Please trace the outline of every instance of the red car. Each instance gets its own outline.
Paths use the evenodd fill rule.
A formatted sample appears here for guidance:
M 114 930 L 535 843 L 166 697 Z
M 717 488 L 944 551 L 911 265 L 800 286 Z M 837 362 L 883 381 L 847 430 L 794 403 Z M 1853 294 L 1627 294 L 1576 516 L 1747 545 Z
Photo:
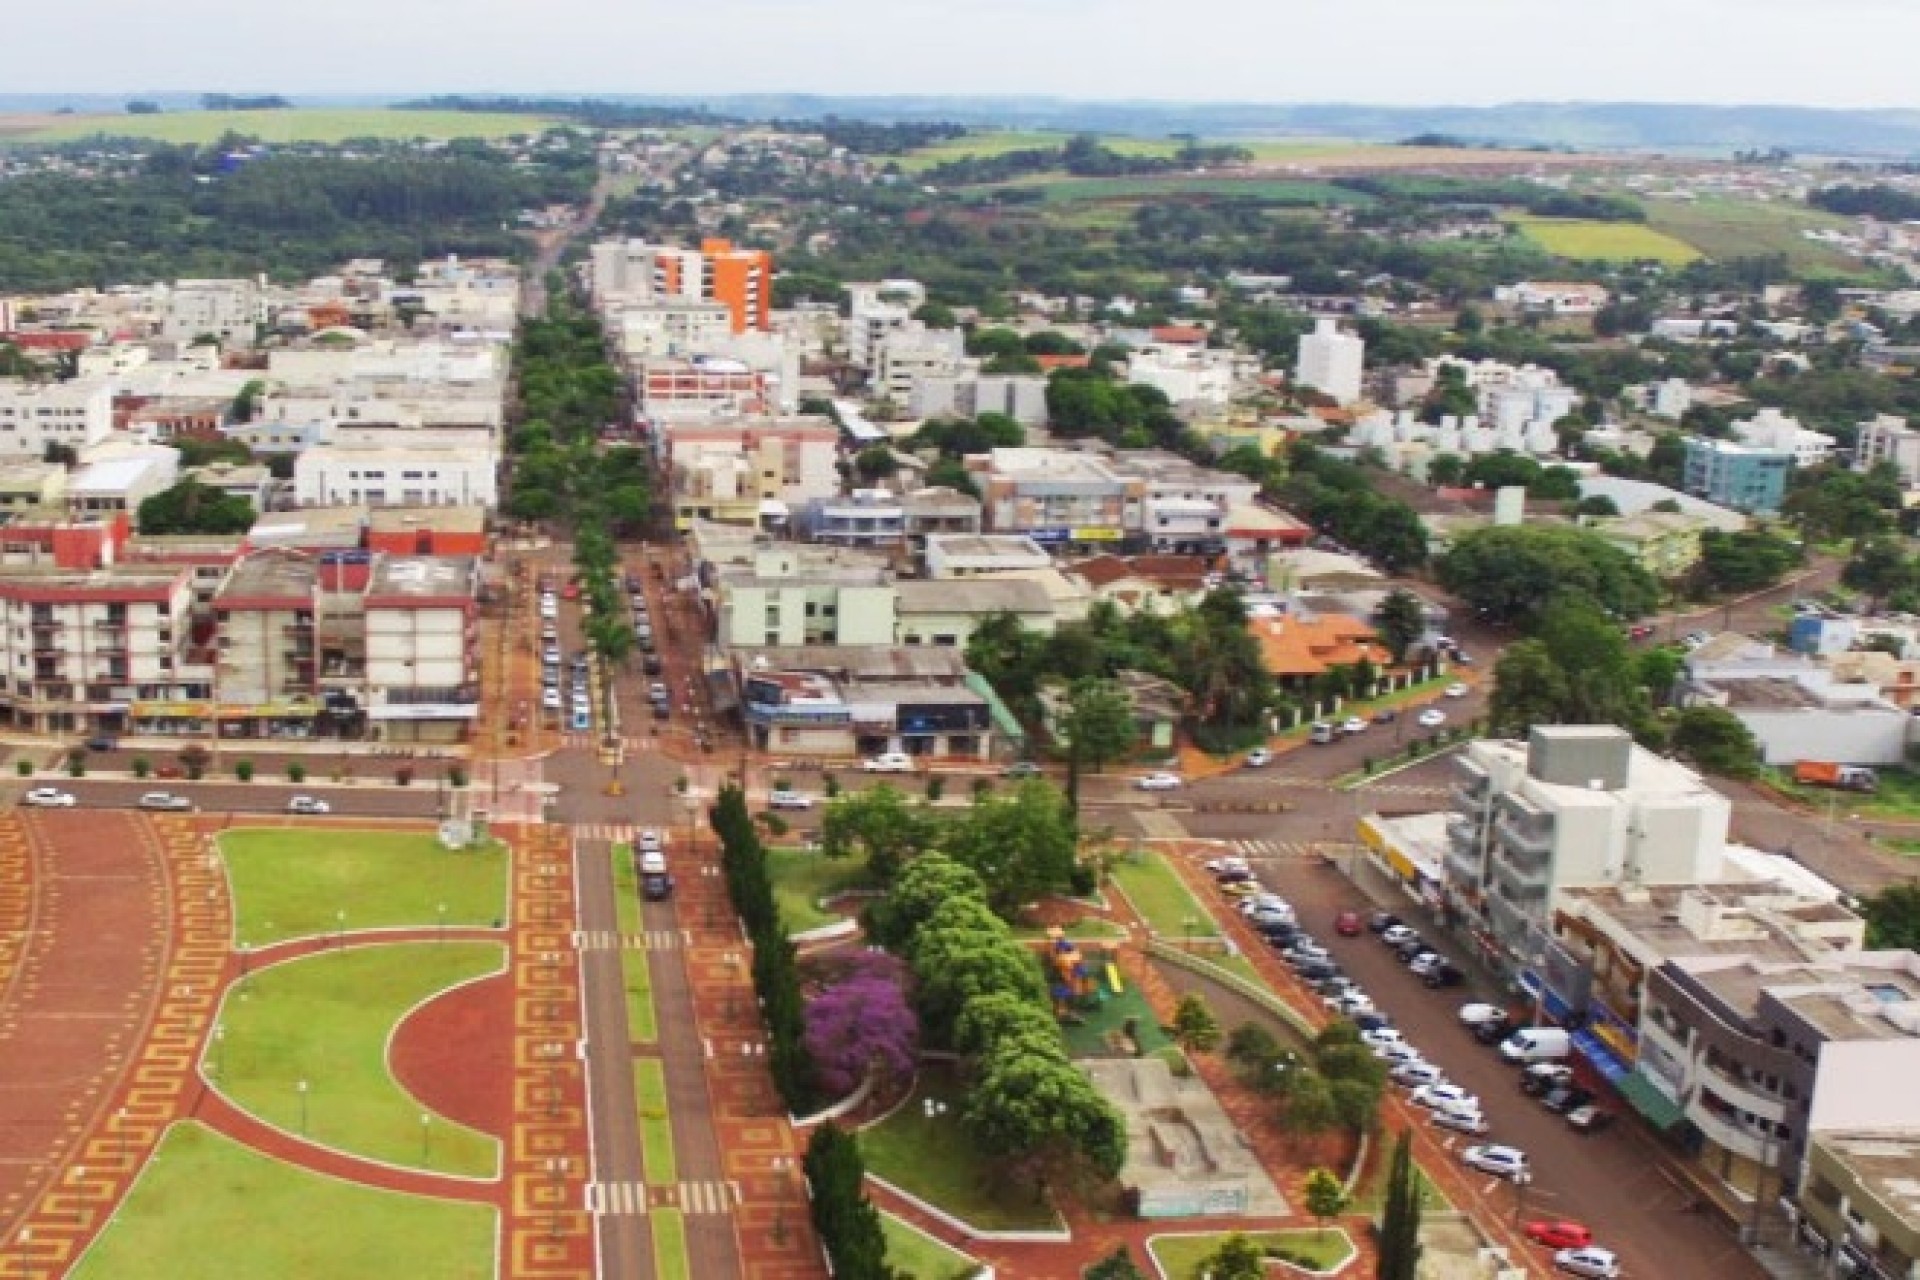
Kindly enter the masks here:
M 1337 916 L 1334 923 L 1335 932 L 1341 936 L 1351 937 L 1360 935 L 1364 929 L 1364 922 L 1360 914 L 1354 911 L 1342 911 Z
M 1534 1242 L 1556 1250 L 1561 1249 L 1583 1248 L 1591 1244 L 1593 1238 L 1590 1230 L 1581 1223 L 1562 1220 L 1536 1220 L 1526 1224 L 1524 1231 L 1527 1237 Z

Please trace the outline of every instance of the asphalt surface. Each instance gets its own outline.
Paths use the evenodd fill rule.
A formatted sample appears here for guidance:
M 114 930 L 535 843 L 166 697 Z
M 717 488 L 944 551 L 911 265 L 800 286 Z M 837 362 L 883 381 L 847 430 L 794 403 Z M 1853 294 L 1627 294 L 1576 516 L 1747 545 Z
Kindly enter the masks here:
M 49 787 L 73 795 L 79 808 L 135 809 L 141 796 L 158 791 L 189 798 L 201 812 L 260 814 L 288 814 L 288 805 L 293 796 L 310 796 L 327 802 L 333 816 L 433 819 L 440 813 L 446 797 L 432 785 L 406 788 L 303 785 L 264 782 L 242 783 L 228 779 L 208 781 L 72 778 L 64 777 L 9 780 L 4 793 L 15 800 L 30 788 Z
M 594 1180 L 602 1184 L 639 1184 L 644 1178 L 629 1045 L 630 1039 L 620 950 L 605 947 L 582 949 L 579 955 L 586 1040 L 586 1067 Z M 617 933 L 616 887 L 612 874 L 610 847 L 606 842 L 575 840 L 574 855 L 580 929 L 592 933 Z M 596 1218 L 600 1274 L 622 1277 L 653 1275 L 652 1238 L 644 1214 L 606 1213 Z

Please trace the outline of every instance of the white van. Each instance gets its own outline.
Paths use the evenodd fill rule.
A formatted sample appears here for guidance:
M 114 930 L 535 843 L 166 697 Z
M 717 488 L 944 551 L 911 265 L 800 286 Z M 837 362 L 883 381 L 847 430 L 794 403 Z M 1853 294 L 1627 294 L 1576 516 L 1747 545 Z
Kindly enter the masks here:
M 650 850 L 644 850 L 640 853 L 639 864 L 640 870 L 643 875 L 654 874 L 664 874 L 668 871 L 664 853 L 657 848 Z
M 1328 722 L 1316 722 L 1311 725 L 1310 740 L 1311 744 L 1330 744 L 1335 740 L 1336 730 L 1334 725 Z
M 1517 1030 L 1499 1045 L 1499 1053 L 1504 1060 L 1513 1064 L 1559 1061 L 1570 1056 L 1571 1049 L 1569 1033 L 1565 1029 L 1548 1027 L 1530 1027 Z

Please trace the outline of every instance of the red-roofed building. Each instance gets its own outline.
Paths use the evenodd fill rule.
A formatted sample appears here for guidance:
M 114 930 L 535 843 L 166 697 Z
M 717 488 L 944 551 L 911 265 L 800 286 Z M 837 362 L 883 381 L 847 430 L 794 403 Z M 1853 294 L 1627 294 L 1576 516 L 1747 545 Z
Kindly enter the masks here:
M 1051 372 L 1057 369 L 1080 369 L 1089 367 L 1091 357 L 1087 354 L 1060 354 L 1056 355 L 1038 355 L 1034 357 L 1043 372 Z
M 93 330 L 17 331 L 0 334 L 0 341 L 18 348 L 23 351 L 50 353 L 79 352 L 94 344 L 98 335 Z
M 1153 342 L 1160 344 L 1185 345 L 1204 345 L 1208 339 L 1208 330 L 1202 326 L 1186 325 L 1164 325 L 1153 327 L 1149 332 Z
M 1268 671 L 1284 686 L 1298 685 L 1337 668 L 1353 667 L 1364 660 L 1382 670 L 1390 663 L 1390 655 L 1371 626 L 1354 618 L 1335 613 L 1317 617 L 1255 618 L 1247 624 L 1258 642 Z

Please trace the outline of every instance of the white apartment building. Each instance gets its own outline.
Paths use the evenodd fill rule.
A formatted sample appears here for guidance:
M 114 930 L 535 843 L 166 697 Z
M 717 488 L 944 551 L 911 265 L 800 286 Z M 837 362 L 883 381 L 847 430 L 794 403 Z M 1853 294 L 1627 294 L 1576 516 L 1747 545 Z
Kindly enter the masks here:
M 724 649 L 772 647 L 894 645 L 897 628 L 897 590 L 886 558 L 847 549 L 780 544 L 754 547 L 749 565 L 716 566 L 717 643 Z
M 1047 420 L 1046 377 L 1038 375 L 990 375 L 975 373 L 963 373 L 952 376 L 924 376 L 916 379 L 907 402 L 908 412 L 915 418 L 954 416 L 973 418 L 989 412 L 1000 413 L 1027 427 L 1043 426 Z
M 1153 345 L 1134 351 L 1127 360 L 1127 376 L 1130 383 L 1155 387 L 1176 404 L 1196 404 L 1223 407 L 1230 401 L 1234 384 L 1232 351 L 1175 345 Z
M 716 302 L 673 298 L 650 301 L 621 301 L 612 310 L 608 327 L 614 337 L 620 356 L 627 362 L 668 357 L 688 358 L 711 353 L 731 332 L 731 315 L 726 305 Z
M 1535 726 L 1527 742 L 1481 739 L 1456 756 L 1455 812 L 1448 824 L 1449 845 L 1444 869 L 1446 898 L 1488 953 L 1520 966 L 1531 959 L 1558 889 L 1575 886 L 1709 883 L 1718 877 L 1731 819 L 1731 802 L 1705 784 L 1694 771 L 1639 747 L 1625 730 L 1614 726 Z
M 94 450 L 67 482 L 66 507 L 73 516 L 102 518 L 120 515 L 136 516 L 141 504 L 147 499 L 173 486 L 179 475 L 179 451 L 170 447 L 130 445 L 115 448 L 116 442 L 107 442 Z
M 141 565 L 89 570 L 11 567 L 0 572 L 0 724 L 41 732 L 120 731 L 129 727 L 129 710 L 137 701 L 206 694 L 207 671 L 195 677 L 185 661 L 193 596 L 191 573 L 186 567 Z
M 105 378 L 79 378 L 67 382 L 36 383 L 10 378 L 0 380 L 0 454 L 22 454 L 41 458 L 50 443 L 82 450 L 107 438 L 113 430 L 113 384 Z
M 161 318 L 160 327 L 161 336 L 186 344 L 205 334 L 219 338 L 223 346 L 253 347 L 257 340 L 257 327 L 267 320 L 265 297 L 259 281 L 250 279 L 181 279 L 160 293 Z
M 1337 318 L 1324 316 L 1316 319 L 1314 332 L 1300 337 L 1295 372 L 1295 383 L 1318 390 L 1343 406 L 1357 402 L 1362 395 L 1365 342 L 1360 337 L 1341 331 Z
M 1860 424 L 1854 455 L 1854 469 L 1865 472 L 1880 462 L 1890 462 L 1898 471 L 1902 487 L 1908 489 L 1920 488 L 1920 431 L 1909 426 L 1906 419 L 1893 415 L 1883 414 Z
M 475 561 L 465 558 L 381 557 L 373 566 L 363 603 L 365 636 L 365 712 L 376 734 L 386 741 L 459 741 L 479 711 L 477 587 L 478 575 Z
M 944 580 L 1015 571 L 1038 571 L 1051 569 L 1053 559 L 1036 541 L 1023 535 L 929 534 L 926 539 L 924 553 L 927 576 L 932 579 Z
M 313 446 L 299 453 L 294 466 L 294 500 L 298 506 L 482 506 L 492 510 L 498 502 L 499 447 L 491 436 L 462 432 L 446 432 L 444 444 L 418 442 L 381 447 L 332 444 Z
M 323 388 L 352 383 L 364 385 L 366 394 L 379 394 L 411 385 L 438 388 L 473 388 L 484 394 L 498 395 L 508 371 L 508 356 L 505 344 L 479 339 L 457 341 L 437 340 L 414 342 L 386 338 L 365 340 L 347 347 L 336 343 L 277 348 L 268 353 L 267 380 L 289 387 Z
M 1752 418 L 1733 423 L 1731 429 L 1736 440 L 1750 447 L 1790 453 L 1797 467 L 1805 468 L 1816 466 L 1828 460 L 1837 443 L 1834 437 L 1804 428 L 1797 420 L 1772 407 L 1760 409 Z
M 931 329 L 916 321 L 904 327 L 884 332 L 877 343 L 869 384 L 870 393 L 903 405 L 910 404 L 918 381 L 929 378 L 951 378 L 961 369 L 966 359 L 964 335 L 958 330 Z

